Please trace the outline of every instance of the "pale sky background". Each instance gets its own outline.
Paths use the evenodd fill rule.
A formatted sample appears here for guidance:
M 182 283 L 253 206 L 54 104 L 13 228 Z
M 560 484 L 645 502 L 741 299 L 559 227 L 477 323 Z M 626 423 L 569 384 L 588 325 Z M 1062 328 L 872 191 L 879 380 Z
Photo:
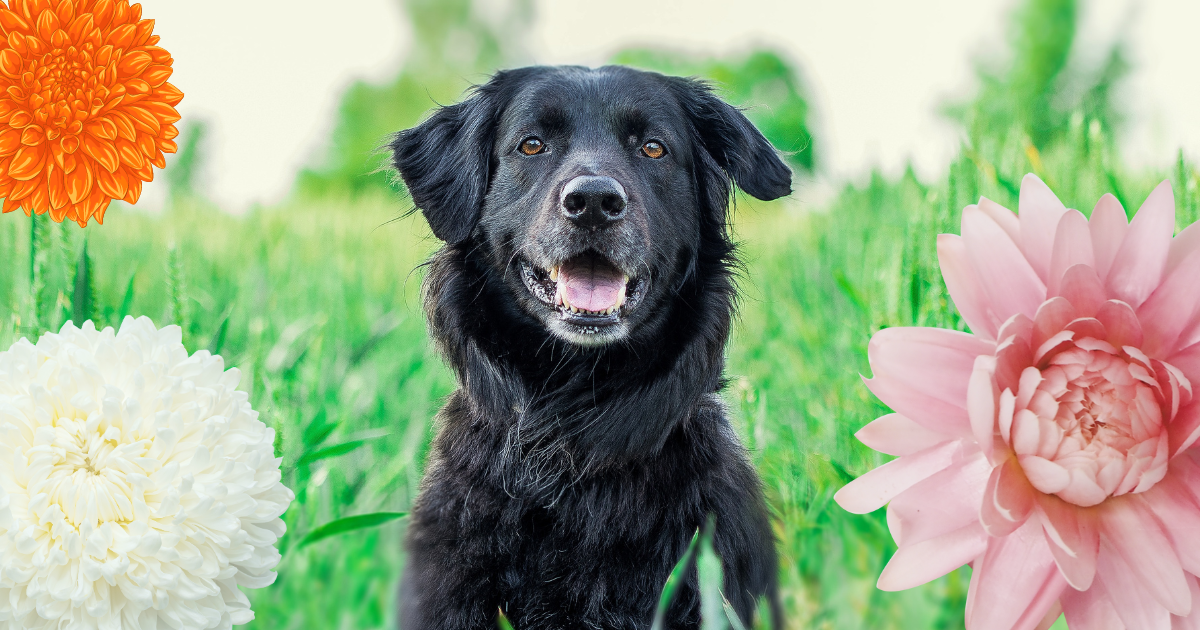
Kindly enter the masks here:
M 940 119 L 936 109 L 949 98 L 971 94 L 973 58 L 1003 47 L 1007 13 L 1014 0 L 689 0 L 537 0 L 537 20 L 531 33 L 523 34 L 534 62 L 599 65 L 622 47 L 655 45 L 719 55 L 765 45 L 781 50 L 799 65 L 811 90 L 824 180 L 861 177 L 875 165 L 894 175 L 911 160 L 923 176 L 940 176 L 960 141 L 956 128 Z M 340 93 L 356 79 L 387 80 L 399 69 L 411 34 L 397 0 L 281 1 L 277 0 L 142 0 L 144 16 L 156 19 L 156 32 L 176 59 L 172 82 L 187 94 L 179 108 L 184 117 L 203 117 L 211 123 L 207 171 L 203 179 L 208 196 L 232 211 L 284 198 L 299 167 L 316 162 L 329 135 Z M 1200 2 L 1193 0 L 1095 0 L 1084 6 L 1084 28 L 1076 44 L 1086 50 L 1100 50 L 1125 30 L 1137 68 L 1123 95 L 1135 122 L 1126 141 L 1129 162 L 1139 165 L 1168 165 L 1181 145 L 1191 158 L 1200 159 Z M 144 205 L 153 207 L 163 192 L 157 181 L 147 187 Z

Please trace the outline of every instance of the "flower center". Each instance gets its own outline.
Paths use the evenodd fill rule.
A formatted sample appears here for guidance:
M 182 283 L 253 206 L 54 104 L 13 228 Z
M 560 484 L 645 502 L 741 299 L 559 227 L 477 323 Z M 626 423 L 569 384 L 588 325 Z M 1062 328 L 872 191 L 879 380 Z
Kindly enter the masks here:
M 1171 396 L 1191 387 L 1181 373 L 1160 361 L 1151 361 L 1132 348 L 1117 349 L 1105 341 L 1083 338 L 1065 343 L 1059 350 L 1044 356 L 1038 366 L 1027 368 L 1022 377 L 1012 427 L 1012 446 L 1031 483 L 1039 490 L 1078 505 L 1094 505 L 1111 496 L 1147 490 L 1166 474 L 1169 448 L 1165 425 L 1172 417 Z M 1174 387 L 1174 393 L 1164 391 L 1164 387 Z
M 98 475 L 100 474 L 94 467 L 90 459 L 91 458 L 85 458 L 84 461 L 83 469 L 88 472 L 94 475 Z
M 1043 372 L 1044 377 L 1058 377 L 1057 371 L 1069 379 L 1065 388 L 1057 398 L 1060 408 L 1055 420 L 1066 433 L 1065 439 L 1079 440 L 1082 447 L 1110 447 L 1125 452 L 1135 443 L 1131 434 L 1134 418 L 1161 424 L 1161 414 L 1155 414 L 1157 405 L 1148 410 L 1139 410 L 1134 403 L 1149 386 L 1132 378 L 1129 373 L 1130 364 L 1110 354 L 1098 351 L 1089 353 L 1090 363 L 1077 378 L 1070 378 L 1074 370 L 1056 365 Z M 1139 417 L 1150 415 L 1158 418 Z
M 31 38 L 23 39 L 25 47 L 40 47 L 45 53 L 38 55 L 29 49 L 18 79 L 7 94 L 28 115 L 18 119 L 16 127 L 23 130 L 22 143 L 31 145 L 77 136 L 98 105 L 102 105 L 109 91 L 97 80 L 116 72 L 115 68 L 96 68 L 94 45 L 90 42 L 81 42 L 77 48 L 64 34 L 55 38 L 57 45 L 40 43 Z M 73 154 L 79 145 L 72 140 L 62 143 L 63 151 Z
M 47 427 L 39 437 L 39 444 L 30 450 L 30 496 L 45 492 L 47 502 L 44 509 L 57 508 L 71 525 L 79 529 L 86 522 L 96 526 L 106 522 L 128 523 L 134 519 L 135 494 L 138 485 L 130 475 L 148 475 L 141 465 L 149 445 L 147 440 L 131 441 L 124 439 L 120 429 L 84 419 L 60 418 L 53 427 Z

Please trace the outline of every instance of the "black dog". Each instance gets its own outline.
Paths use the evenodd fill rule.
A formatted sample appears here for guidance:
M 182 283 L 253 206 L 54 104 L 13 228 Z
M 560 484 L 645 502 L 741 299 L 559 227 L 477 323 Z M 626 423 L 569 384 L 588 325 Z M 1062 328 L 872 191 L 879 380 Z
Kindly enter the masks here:
M 728 422 L 721 401 L 723 354 L 733 311 L 735 252 L 726 228 L 732 183 L 761 200 L 789 194 L 791 173 L 751 122 L 697 81 L 622 68 L 533 67 L 498 73 L 461 103 L 439 109 L 425 123 L 396 135 L 391 145 L 395 166 L 443 247 L 430 262 L 424 297 L 431 331 L 461 384 L 442 411 L 422 490 L 413 508 L 399 614 L 403 630 L 495 628 L 499 608 L 518 629 L 648 629 L 665 580 L 700 525 L 715 517 L 714 545 L 724 564 L 724 594 L 744 621 L 750 622 L 760 598 L 767 597 L 780 624 L 773 534 L 757 477 Z M 667 613 L 667 628 L 697 628 L 701 622 L 695 570 Z

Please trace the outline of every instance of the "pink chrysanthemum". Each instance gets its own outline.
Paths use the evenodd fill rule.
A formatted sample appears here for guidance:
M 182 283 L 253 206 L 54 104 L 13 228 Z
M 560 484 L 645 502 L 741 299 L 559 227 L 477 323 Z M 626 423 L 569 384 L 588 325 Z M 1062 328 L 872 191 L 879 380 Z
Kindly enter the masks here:
M 1066 209 L 1041 180 L 1029 174 L 1022 183 L 1018 216 L 986 198 L 962 212 L 962 236 L 939 235 L 938 255 L 949 293 L 973 334 L 933 328 L 889 328 L 874 335 L 867 350 L 875 378 L 866 381 L 871 391 L 896 412 L 873 421 L 856 435 L 869 447 L 899 457 L 845 486 L 835 498 L 849 512 L 866 513 L 888 504 L 888 526 L 899 548 L 878 579 L 883 590 L 912 588 L 971 562 L 973 569 L 965 613 L 969 630 L 1045 627 L 1063 611 L 1072 630 L 1200 628 L 1200 451 L 1192 447 L 1200 433 L 1200 395 L 1194 399 L 1193 385 L 1200 385 L 1200 227 L 1193 225 L 1174 239 L 1174 199 L 1168 182 L 1157 186 L 1131 222 L 1114 196 L 1102 197 L 1088 221 L 1079 211 Z

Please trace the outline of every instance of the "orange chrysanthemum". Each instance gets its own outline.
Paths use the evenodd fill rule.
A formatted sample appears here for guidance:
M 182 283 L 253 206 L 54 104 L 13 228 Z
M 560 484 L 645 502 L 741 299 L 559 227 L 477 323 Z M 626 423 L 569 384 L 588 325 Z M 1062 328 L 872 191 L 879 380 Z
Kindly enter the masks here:
M 156 45 L 160 38 L 152 34 L 154 21 L 141 18 L 141 6 L 122 0 L 13 0 L 0 2 L 0 108 L 0 189 L 5 213 L 21 208 L 27 214 L 48 212 L 57 223 L 68 217 L 84 227 L 92 216 L 100 223 L 112 198 L 136 203 L 143 183 L 153 180 L 153 166 L 164 167 L 164 153 L 176 152 L 176 123 L 180 117 L 175 108 L 184 95 L 167 81 L 173 71 L 171 54 Z

